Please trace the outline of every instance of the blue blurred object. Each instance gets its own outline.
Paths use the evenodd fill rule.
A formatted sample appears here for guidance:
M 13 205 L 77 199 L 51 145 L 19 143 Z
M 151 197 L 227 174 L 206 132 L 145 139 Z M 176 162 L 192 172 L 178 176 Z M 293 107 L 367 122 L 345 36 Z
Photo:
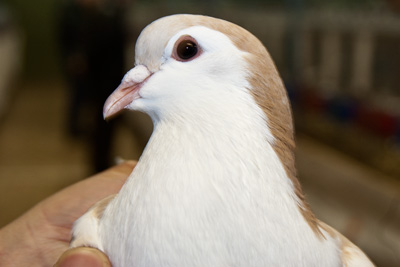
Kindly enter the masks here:
M 287 91 L 288 97 L 293 106 L 294 106 L 298 103 L 299 91 L 299 87 L 295 84 L 291 82 L 285 81 L 284 80 L 284 85 Z
M 358 107 L 358 102 L 354 99 L 350 97 L 344 96 L 340 96 L 338 97 L 332 98 L 328 103 L 328 107 L 327 112 L 328 110 L 329 115 L 340 122 L 346 123 L 354 121 L 354 119 L 357 113 Z

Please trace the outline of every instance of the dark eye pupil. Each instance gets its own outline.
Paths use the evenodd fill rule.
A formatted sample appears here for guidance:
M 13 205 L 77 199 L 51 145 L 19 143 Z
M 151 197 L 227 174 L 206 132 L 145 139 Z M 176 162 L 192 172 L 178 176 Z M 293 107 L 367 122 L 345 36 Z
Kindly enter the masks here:
M 187 40 L 180 43 L 177 48 L 177 54 L 181 59 L 186 60 L 191 58 L 195 56 L 196 55 L 198 50 L 197 47 L 196 43 Z

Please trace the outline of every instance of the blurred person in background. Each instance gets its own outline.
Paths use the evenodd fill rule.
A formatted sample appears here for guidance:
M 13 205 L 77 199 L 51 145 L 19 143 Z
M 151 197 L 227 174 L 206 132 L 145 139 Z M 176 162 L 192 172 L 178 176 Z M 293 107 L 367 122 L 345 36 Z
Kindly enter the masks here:
M 60 41 L 65 71 L 70 93 L 70 104 L 68 108 L 68 133 L 74 137 L 83 137 L 89 140 L 91 153 L 90 157 L 93 162 L 93 172 L 99 172 L 110 166 L 113 162 L 111 154 L 112 139 L 116 121 L 104 122 L 102 115 L 103 104 L 108 96 L 118 85 L 124 73 L 124 51 L 125 37 L 124 10 L 127 4 L 122 0 L 68 0 L 63 3 L 60 19 Z

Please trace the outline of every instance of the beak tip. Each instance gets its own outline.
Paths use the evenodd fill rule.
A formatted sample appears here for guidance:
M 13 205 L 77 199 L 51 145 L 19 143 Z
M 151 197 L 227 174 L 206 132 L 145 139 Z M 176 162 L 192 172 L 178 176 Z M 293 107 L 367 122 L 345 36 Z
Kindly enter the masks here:
M 105 110 L 103 113 L 103 118 L 105 121 L 109 121 L 112 117 L 113 118 L 115 114 L 113 114 L 109 111 L 111 110 Z
M 122 112 L 123 109 L 117 109 L 113 106 L 110 106 L 110 108 L 107 104 L 104 108 L 103 113 L 103 118 L 105 121 L 109 121 L 115 117 Z
M 105 104 L 103 111 L 103 118 L 104 120 L 108 120 L 110 116 L 110 111 L 109 113 L 110 109 L 106 107 L 106 106 Z

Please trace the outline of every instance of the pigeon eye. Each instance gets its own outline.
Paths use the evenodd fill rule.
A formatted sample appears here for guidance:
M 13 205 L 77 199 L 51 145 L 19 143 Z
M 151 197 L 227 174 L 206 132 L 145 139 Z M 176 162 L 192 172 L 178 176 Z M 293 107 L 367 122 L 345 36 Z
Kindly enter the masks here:
M 189 41 L 182 41 L 177 47 L 177 54 L 181 59 L 185 60 L 189 59 L 193 57 L 197 54 L 197 46 L 194 42 L 187 40 Z
M 197 43 L 192 37 L 188 36 L 183 36 L 176 42 L 174 50 L 172 57 L 179 61 L 188 61 L 195 58 L 196 57 L 200 54 L 200 49 Z

